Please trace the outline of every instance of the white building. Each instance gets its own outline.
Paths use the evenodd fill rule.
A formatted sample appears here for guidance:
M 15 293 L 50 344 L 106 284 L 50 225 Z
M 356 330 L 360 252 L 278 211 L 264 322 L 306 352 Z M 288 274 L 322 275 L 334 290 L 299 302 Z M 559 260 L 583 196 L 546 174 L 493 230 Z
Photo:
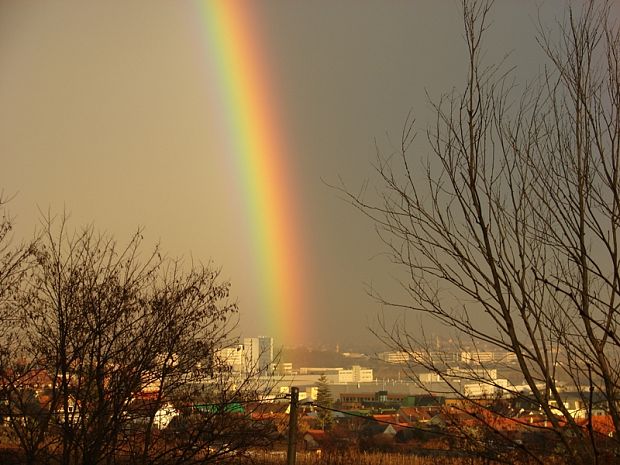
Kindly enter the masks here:
M 156 411 L 154 419 L 154 423 L 157 428 L 161 430 L 166 428 L 175 416 L 179 415 L 180 412 L 170 403 L 165 403 Z
M 494 361 L 494 352 L 488 351 L 462 351 L 460 359 L 464 363 L 475 364 L 479 364 L 488 363 Z
M 216 352 L 216 361 L 223 367 L 229 367 L 230 370 L 237 373 L 245 372 L 246 373 L 253 372 L 259 375 L 265 374 L 273 364 L 273 338 L 260 336 L 262 337 L 249 337 L 243 339 L 243 344 L 238 344 L 233 346 L 220 349 Z M 292 369 L 291 365 L 288 369 Z
M 380 359 L 388 363 L 395 364 L 401 364 L 409 362 L 410 358 L 411 358 L 409 353 L 405 351 L 394 351 L 390 352 L 383 352 L 378 355 Z
M 469 364 L 480 364 L 478 365 L 493 363 L 512 363 L 516 362 L 516 355 L 514 352 L 500 351 L 462 351 L 460 354 L 460 361 Z
M 472 379 L 489 380 L 493 380 L 497 379 L 498 374 L 497 369 L 475 368 L 457 368 L 451 368 L 446 371 L 446 375 L 453 378 L 459 378 L 467 380 Z
M 232 372 L 238 372 L 242 371 L 244 364 L 244 351 L 243 345 L 237 345 L 235 346 L 221 349 L 216 352 L 216 357 L 217 363 L 221 366 L 228 366 Z
M 273 337 L 258 336 L 260 337 L 256 337 L 244 338 L 243 349 L 243 354 L 246 371 L 258 371 L 262 374 L 270 368 L 273 362 Z
M 337 383 L 348 383 L 369 382 L 373 381 L 373 369 L 367 369 L 357 365 L 353 365 L 351 369 L 342 369 L 337 372 Z
M 440 374 L 433 372 L 428 372 L 426 373 L 420 373 L 419 378 L 420 382 L 425 383 L 437 383 L 442 382 L 444 381 L 440 375 Z
M 505 392 L 509 385 L 507 379 L 496 379 L 492 382 L 486 383 L 484 382 L 463 384 L 463 392 L 466 397 L 471 397 L 476 398 L 488 396 L 493 396 Z

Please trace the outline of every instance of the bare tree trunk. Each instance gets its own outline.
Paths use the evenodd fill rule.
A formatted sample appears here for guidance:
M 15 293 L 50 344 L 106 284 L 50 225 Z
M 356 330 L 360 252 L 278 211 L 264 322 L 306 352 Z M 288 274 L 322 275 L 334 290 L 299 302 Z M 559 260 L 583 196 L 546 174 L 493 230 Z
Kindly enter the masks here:
M 375 292 L 374 296 L 385 305 L 429 315 L 453 333 L 454 351 L 478 353 L 481 348 L 512 353 L 517 365 L 505 367 L 520 372 L 529 391 L 526 395 L 511 385 L 501 385 L 487 374 L 500 365 L 479 362 L 476 369 L 468 363 L 437 361 L 427 340 L 383 319 L 379 336 L 393 347 L 410 352 L 415 365 L 436 373 L 456 395 L 466 397 L 458 386 L 471 381 L 518 401 L 530 398 L 550 426 L 567 461 L 595 463 L 601 456 L 620 453 L 620 442 L 594 433 L 593 412 L 603 407 L 618 432 L 620 422 L 617 399 L 620 374 L 620 340 L 617 331 L 620 320 L 620 241 L 620 33 L 610 23 L 608 2 L 587 1 L 579 12 L 571 7 L 556 44 L 544 32 L 539 41 L 551 65 L 535 86 L 531 84 L 519 98 L 514 96 L 515 86 L 503 64 L 484 66 L 480 58 L 492 1 L 462 2 L 468 71 L 463 94 L 451 93 L 435 104 L 438 119 L 427 134 L 432 154 L 422 171 L 415 168 L 410 149 L 416 136 L 412 120 L 406 121 L 399 158 L 379 156 L 377 167 L 382 197 L 377 201 L 368 200 L 341 185 L 351 202 L 374 221 L 395 263 L 403 268 L 409 301 L 386 298 Z M 566 406 L 569 387 L 585 405 L 585 424 Z M 559 379 L 570 380 L 568 388 Z

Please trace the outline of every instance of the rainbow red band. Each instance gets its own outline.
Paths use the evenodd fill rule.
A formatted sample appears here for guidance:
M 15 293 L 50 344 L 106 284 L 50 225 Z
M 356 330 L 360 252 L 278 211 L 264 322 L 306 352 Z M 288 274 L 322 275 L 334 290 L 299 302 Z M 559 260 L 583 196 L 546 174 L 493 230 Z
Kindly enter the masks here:
M 234 160 L 235 172 L 246 206 L 252 253 L 250 271 L 258 282 L 261 302 L 257 304 L 261 317 L 267 319 L 267 329 L 281 343 L 290 344 L 296 342 L 307 328 L 303 317 L 308 315 L 309 301 L 305 294 L 306 272 L 300 214 L 300 203 L 297 197 L 297 182 L 292 169 L 282 121 L 279 115 L 278 98 L 271 86 L 274 81 L 264 52 L 256 8 L 261 3 L 239 0 L 199 0 L 201 18 L 206 31 L 207 48 L 210 62 L 216 69 L 218 92 L 223 111 L 224 124 Z M 243 307 L 254 307 L 255 303 L 241 302 L 243 316 Z

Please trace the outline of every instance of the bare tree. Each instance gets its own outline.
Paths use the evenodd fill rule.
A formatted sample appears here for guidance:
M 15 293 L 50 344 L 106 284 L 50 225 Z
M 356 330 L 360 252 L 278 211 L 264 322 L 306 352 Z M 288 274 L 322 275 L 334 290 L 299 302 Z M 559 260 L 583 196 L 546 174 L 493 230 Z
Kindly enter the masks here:
M 183 441 L 164 432 L 172 416 L 194 409 L 196 404 L 204 403 L 204 392 L 209 391 L 213 405 L 235 402 L 244 396 L 264 394 L 260 386 L 251 386 L 252 372 L 232 385 L 217 362 L 216 351 L 230 342 L 237 306 L 229 298 L 229 283 L 220 281 L 218 269 L 193 263 L 189 265 L 162 256 L 157 246 L 151 253 L 143 253 L 141 232 L 135 235 L 122 247 L 111 237 L 97 233 L 90 227 L 70 234 L 65 218 L 57 222 L 45 219 L 42 236 L 36 248 L 36 260 L 23 283 L 19 300 L 32 368 L 49 374 L 49 386 L 37 393 L 41 409 L 23 422 L 26 387 L 15 385 L 10 404 L 13 427 L 30 462 L 55 459 L 64 464 L 80 463 L 87 464 L 115 463 L 119 458 L 134 463 L 207 463 L 215 458 L 206 451 L 232 428 L 210 431 L 211 436 L 199 435 L 213 422 L 229 415 L 226 410 L 216 409 L 210 416 L 196 415 L 189 435 Z M 247 448 L 253 441 L 236 442 L 234 450 Z
M 17 386 L 21 391 L 31 374 L 23 360 L 24 351 L 22 321 L 15 309 L 22 281 L 29 268 L 34 251 L 34 242 L 15 244 L 13 234 L 13 221 L 8 210 L 8 204 L 10 199 L 0 192 L 0 400 L 2 408 L 0 413 L 5 420 L 13 418 L 9 404 L 18 405 L 17 413 L 24 424 L 29 423 L 29 417 L 39 415 L 38 404 L 34 403 L 32 393 L 24 391 L 17 397 Z
M 18 337 L 15 330 L 20 327 L 17 317 L 14 312 L 14 302 L 22 279 L 29 265 L 28 261 L 32 256 L 34 249 L 34 242 L 17 244 L 13 243 L 13 222 L 7 208 L 9 199 L 0 191 L 0 373 L 8 374 L 8 355 L 10 351 L 14 356 L 15 347 Z
M 32 245 L 16 245 L 12 243 L 13 222 L 7 208 L 9 199 L 0 191 L 0 310 L 2 310 L 2 317 L 6 319 L 11 315 L 6 313 L 11 309 L 8 305 L 14 295 L 12 292 L 18 284 L 25 269 L 25 262 L 32 252 Z
M 381 199 L 376 202 L 341 185 L 351 202 L 374 221 L 394 263 L 407 273 L 402 283 L 409 297 L 400 302 L 374 293 L 383 304 L 431 316 L 454 333 L 455 350 L 476 354 L 485 349 L 508 353 L 527 388 L 527 393 L 511 384 L 501 385 L 487 374 L 494 367 L 478 358 L 475 370 L 455 365 L 454 360 L 431 355 L 432 345 L 422 336 L 384 319 L 380 336 L 393 347 L 409 351 L 416 366 L 422 366 L 440 378 L 450 391 L 463 395 L 462 382 L 480 383 L 503 395 L 529 401 L 539 409 L 555 436 L 558 454 L 581 463 L 598 463 L 604 457 L 618 457 L 620 340 L 618 335 L 620 284 L 620 37 L 617 25 L 610 22 L 610 3 L 591 0 L 578 9 L 569 7 L 557 41 L 541 27 L 540 43 L 549 60 L 545 74 L 521 93 L 503 64 L 486 66 L 482 61 L 483 39 L 489 24 L 491 1 L 463 1 L 464 36 L 469 58 L 464 91 L 446 95 L 434 105 L 438 117 L 427 133 L 430 152 L 425 165 L 416 163 L 410 149 L 416 136 L 413 118 L 406 121 L 399 153 L 378 157 L 377 169 Z M 595 409 L 603 409 L 612 423 L 613 438 L 602 437 L 593 425 Z M 583 422 L 565 404 L 570 390 L 575 391 L 581 400 Z

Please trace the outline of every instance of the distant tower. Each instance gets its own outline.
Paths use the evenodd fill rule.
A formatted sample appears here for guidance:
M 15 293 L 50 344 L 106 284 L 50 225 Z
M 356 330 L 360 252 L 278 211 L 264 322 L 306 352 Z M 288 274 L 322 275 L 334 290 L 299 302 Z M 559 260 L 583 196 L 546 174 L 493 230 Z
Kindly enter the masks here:
M 258 370 L 262 372 L 269 369 L 273 362 L 273 337 L 258 336 L 260 337 L 256 337 L 244 338 L 244 354 L 247 370 Z

